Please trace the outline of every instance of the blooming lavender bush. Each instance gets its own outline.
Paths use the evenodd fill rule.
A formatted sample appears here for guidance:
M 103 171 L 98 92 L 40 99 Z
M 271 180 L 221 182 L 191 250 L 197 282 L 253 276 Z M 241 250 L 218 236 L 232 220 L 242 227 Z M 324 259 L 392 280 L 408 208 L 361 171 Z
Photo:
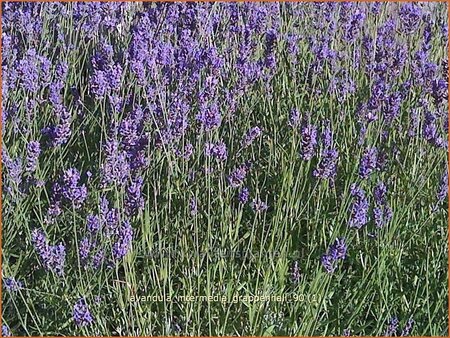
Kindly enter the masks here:
M 295 336 L 360 335 L 365 336 L 448 335 L 447 233 L 448 205 L 448 28 L 446 3 L 282 3 L 18 2 L 3 2 L 2 7 L 2 289 L 2 336 L 29 336 L 140 336 L 163 335 L 202 336 Z

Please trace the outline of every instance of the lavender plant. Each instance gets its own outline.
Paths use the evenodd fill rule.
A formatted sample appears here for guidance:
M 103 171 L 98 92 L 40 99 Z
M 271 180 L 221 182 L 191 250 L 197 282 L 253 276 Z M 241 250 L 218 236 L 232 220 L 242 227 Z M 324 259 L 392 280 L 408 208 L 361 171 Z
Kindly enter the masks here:
M 448 336 L 448 53 L 447 3 L 273 2 L 2 2 L 2 336 L 337 336 Z

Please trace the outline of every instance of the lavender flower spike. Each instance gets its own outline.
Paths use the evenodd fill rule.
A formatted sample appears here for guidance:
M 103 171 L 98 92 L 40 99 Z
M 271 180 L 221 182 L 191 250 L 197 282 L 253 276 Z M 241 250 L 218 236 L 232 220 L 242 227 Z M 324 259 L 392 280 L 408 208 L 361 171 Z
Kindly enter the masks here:
M 16 292 L 23 288 L 23 284 L 21 281 L 17 281 L 14 277 L 7 277 L 6 279 L 5 277 L 4 283 L 5 289 L 9 292 Z
M 351 207 L 351 216 L 349 222 L 349 226 L 359 229 L 366 224 L 369 220 L 367 215 L 369 210 L 369 203 L 367 199 L 363 190 L 355 184 L 353 184 L 350 189 L 351 195 L 355 198 Z
M 41 152 L 40 143 L 36 141 L 32 141 L 28 143 L 27 150 L 26 171 L 31 173 L 35 171 L 37 166 L 38 160 L 38 158 Z
M 54 246 L 50 246 L 47 241 L 47 239 L 43 231 L 39 229 L 34 229 L 32 233 L 32 242 L 35 249 L 40 257 L 42 263 L 45 269 L 55 272 L 58 276 L 62 276 L 64 273 L 65 258 L 66 254 L 65 247 L 62 243 Z
M 246 177 L 248 171 L 248 167 L 244 164 L 234 169 L 232 173 L 228 176 L 228 181 L 231 187 L 236 188 L 242 185 Z
M 253 127 L 247 132 L 242 141 L 242 146 L 245 148 L 251 145 L 255 139 L 259 137 L 260 136 L 262 132 L 260 128 L 258 127 Z
M 321 261 L 322 265 L 328 273 L 332 273 L 336 270 L 338 261 L 340 260 L 344 260 L 346 256 L 347 252 L 347 246 L 345 242 L 345 239 L 341 238 L 337 238 L 333 244 L 329 248 L 325 254 L 321 257 Z
M 388 326 L 384 334 L 384 336 L 396 336 L 397 334 L 399 323 L 397 317 L 394 317 L 390 319 Z
M 251 204 L 252 209 L 256 212 L 260 212 L 264 211 L 268 209 L 268 205 L 265 202 L 258 198 L 255 198 Z
M 337 163 L 339 155 L 338 151 L 335 149 L 328 149 L 324 151 L 324 152 L 321 160 L 317 168 L 313 172 L 313 176 L 318 178 L 334 180 L 336 175 L 336 171 Z
M 4 324 L 2 326 L 2 336 L 5 337 L 11 337 L 12 335 L 12 334 L 8 326 Z
M 364 153 L 360 162 L 359 169 L 359 176 L 364 179 L 368 178 L 372 172 L 376 169 L 377 165 L 377 160 L 378 150 L 374 147 L 367 149 Z
M 411 317 L 407 322 L 404 328 L 401 333 L 401 336 L 406 336 L 410 335 L 411 332 L 413 328 L 414 322 L 414 321 Z
M 247 187 L 243 187 L 240 191 L 238 195 L 239 202 L 243 204 L 244 204 L 248 201 L 249 195 L 249 189 Z
M 86 326 L 92 323 L 93 322 L 93 318 L 91 314 L 84 298 L 80 298 L 75 304 L 73 308 L 73 318 L 74 320 L 76 325 L 82 327 Z
M 304 124 L 301 129 L 301 144 L 300 155 L 302 159 L 307 161 L 312 159 L 317 145 L 317 129 L 314 125 L 310 124 Z

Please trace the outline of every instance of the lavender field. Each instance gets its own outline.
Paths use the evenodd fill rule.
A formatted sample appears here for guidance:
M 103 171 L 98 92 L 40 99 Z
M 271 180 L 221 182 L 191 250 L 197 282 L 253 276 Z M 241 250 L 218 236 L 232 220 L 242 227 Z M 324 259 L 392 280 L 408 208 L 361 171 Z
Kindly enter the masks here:
M 448 36 L 447 3 L 147 3 L 131 2 L 23 3 L 2 2 L 2 336 L 155 336 L 222 336 L 226 335 L 283 336 L 448 336 Z

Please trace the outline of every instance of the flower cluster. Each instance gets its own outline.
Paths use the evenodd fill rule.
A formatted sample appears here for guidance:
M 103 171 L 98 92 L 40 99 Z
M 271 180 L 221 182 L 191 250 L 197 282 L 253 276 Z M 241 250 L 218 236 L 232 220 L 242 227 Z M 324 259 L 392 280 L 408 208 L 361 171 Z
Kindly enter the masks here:
M 32 243 L 43 265 L 46 270 L 52 271 L 59 276 L 62 276 L 64 273 L 66 250 L 65 245 L 62 243 L 55 245 L 49 245 L 45 233 L 40 229 L 34 229 L 32 233 Z
M 347 252 L 347 246 L 345 242 L 345 239 L 341 238 L 337 238 L 334 243 L 330 246 L 325 254 L 321 257 L 321 261 L 322 265 L 328 273 L 332 273 L 336 270 L 338 261 L 340 260 L 344 260 L 346 256 Z
M 4 279 L 4 285 L 7 291 L 12 292 L 16 292 L 22 289 L 23 288 L 23 284 L 21 281 L 17 281 L 14 277 L 8 277 Z
M 73 307 L 73 321 L 74 319 L 76 325 L 81 327 L 86 326 L 92 323 L 94 319 L 93 318 L 90 312 L 85 299 L 84 298 L 80 298 L 75 304 Z
M 351 207 L 351 213 L 349 222 L 349 226 L 359 229 L 368 223 L 369 219 L 368 213 L 369 209 L 369 202 L 363 189 L 353 183 L 350 189 L 350 193 L 354 200 Z

